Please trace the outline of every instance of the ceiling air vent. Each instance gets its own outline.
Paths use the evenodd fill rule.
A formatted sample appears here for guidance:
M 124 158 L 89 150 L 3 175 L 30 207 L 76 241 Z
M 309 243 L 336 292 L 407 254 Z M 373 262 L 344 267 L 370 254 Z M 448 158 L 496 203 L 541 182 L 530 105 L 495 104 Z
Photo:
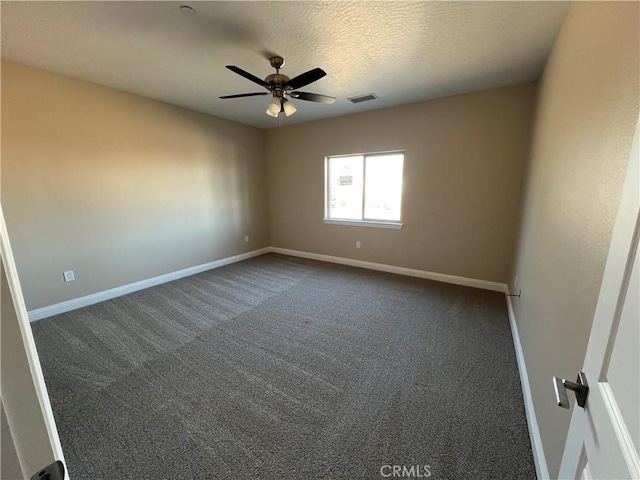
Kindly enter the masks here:
M 376 99 L 378 98 L 375 94 L 371 93 L 367 94 L 348 98 L 348 100 L 352 102 L 353 103 L 359 103 Z

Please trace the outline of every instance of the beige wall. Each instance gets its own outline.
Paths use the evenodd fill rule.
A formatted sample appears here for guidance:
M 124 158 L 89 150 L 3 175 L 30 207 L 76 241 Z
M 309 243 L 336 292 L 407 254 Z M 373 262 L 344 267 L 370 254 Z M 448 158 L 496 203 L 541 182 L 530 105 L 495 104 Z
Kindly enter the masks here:
M 555 406 L 552 375 L 574 377 L 582 366 L 602 276 L 638 112 L 640 71 L 639 66 L 639 4 L 618 2 L 604 3 L 581 2 L 573 4 L 555 45 L 540 85 L 532 152 L 516 270 L 522 297 L 514 305 L 533 394 L 533 399 L 551 477 L 557 476 L 571 413 Z
M 2 203 L 28 310 L 34 309 L 241 253 L 268 246 L 267 197 L 263 131 L 104 87 L 12 63 L 2 61 Z M 62 271 L 74 269 L 76 280 L 67 284 L 63 282 Z M 244 234 L 250 235 L 251 243 L 244 243 Z
M 536 84 L 525 84 L 280 128 L 267 130 L 267 152 L 269 187 L 269 213 L 271 245 L 280 247 L 505 283 L 508 279 L 516 238 L 522 186 L 528 155 Z M 324 156 L 385 151 L 406 149 L 402 213 L 403 229 L 396 230 L 324 224 Z M 362 241 L 362 249 L 355 249 L 356 240 Z

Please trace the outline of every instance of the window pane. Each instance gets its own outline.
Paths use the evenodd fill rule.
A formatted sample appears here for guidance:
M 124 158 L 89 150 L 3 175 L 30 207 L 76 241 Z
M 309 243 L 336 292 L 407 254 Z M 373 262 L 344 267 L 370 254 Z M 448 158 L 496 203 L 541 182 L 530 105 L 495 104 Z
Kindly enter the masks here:
M 366 157 L 365 204 L 365 219 L 400 221 L 402 188 L 403 162 L 404 154 L 391 154 Z
M 329 198 L 329 208 L 328 215 L 330 218 L 353 219 L 362 220 L 363 172 L 363 156 L 351 156 L 349 157 L 335 157 L 329 159 L 329 186 L 328 190 Z

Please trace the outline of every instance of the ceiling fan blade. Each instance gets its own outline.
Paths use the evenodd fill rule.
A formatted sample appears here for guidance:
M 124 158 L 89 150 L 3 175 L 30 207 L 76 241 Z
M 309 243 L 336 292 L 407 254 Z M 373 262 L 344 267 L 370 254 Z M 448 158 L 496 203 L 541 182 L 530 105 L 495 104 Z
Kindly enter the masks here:
M 248 93 L 231 95 L 223 96 L 218 97 L 221 99 L 237 98 L 246 97 L 256 96 L 269 95 L 269 92 L 259 92 L 255 93 Z
M 242 76 L 247 79 L 264 87 L 270 90 L 271 89 L 270 85 L 263 80 L 243 70 L 238 67 L 231 65 L 227 65 L 226 68 Z
M 293 98 L 303 100 L 323 103 L 328 104 L 332 104 L 335 102 L 336 98 L 324 95 L 305 92 L 298 91 L 294 92 L 290 92 L 289 95 Z
M 298 89 L 318 80 L 323 77 L 326 76 L 326 72 L 320 68 L 316 68 L 295 77 L 287 82 L 284 86 L 286 88 L 290 88 L 294 90 Z

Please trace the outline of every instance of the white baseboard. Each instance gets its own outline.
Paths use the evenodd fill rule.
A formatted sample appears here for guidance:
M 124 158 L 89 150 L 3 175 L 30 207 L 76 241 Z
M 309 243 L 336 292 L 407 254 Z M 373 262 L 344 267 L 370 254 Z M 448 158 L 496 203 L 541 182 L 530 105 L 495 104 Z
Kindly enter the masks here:
M 333 263 L 351 266 L 420 278 L 453 284 L 507 293 L 507 284 L 482 280 L 408 268 L 359 260 L 293 250 L 277 247 L 269 247 L 270 252 Z
M 31 322 L 55 315 L 63 313 L 127 294 L 161 284 L 237 262 L 268 253 L 270 249 L 266 247 L 261 249 L 225 258 L 177 271 L 96 293 L 74 299 L 49 306 L 33 310 L 28 312 L 29 321 Z
M 87 306 L 157 285 L 244 260 L 270 252 L 369 269 L 432 280 L 442 282 L 507 293 L 507 288 L 506 284 L 463 277 L 395 266 L 345 258 L 274 247 L 268 247 L 207 263 L 133 283 L 37 309 L 27 312 L 31 322 Z
M 546 459 L 543 448 L 538 424 L 534 408 L 526 365 L 512 303 L 511 297 L 507 297 L 508 316 L 511 328 L 523 394 L 527 421 L 529 429 L 530 438 L 537 477 L 540 480 L 547 480 L 550 478 Z

